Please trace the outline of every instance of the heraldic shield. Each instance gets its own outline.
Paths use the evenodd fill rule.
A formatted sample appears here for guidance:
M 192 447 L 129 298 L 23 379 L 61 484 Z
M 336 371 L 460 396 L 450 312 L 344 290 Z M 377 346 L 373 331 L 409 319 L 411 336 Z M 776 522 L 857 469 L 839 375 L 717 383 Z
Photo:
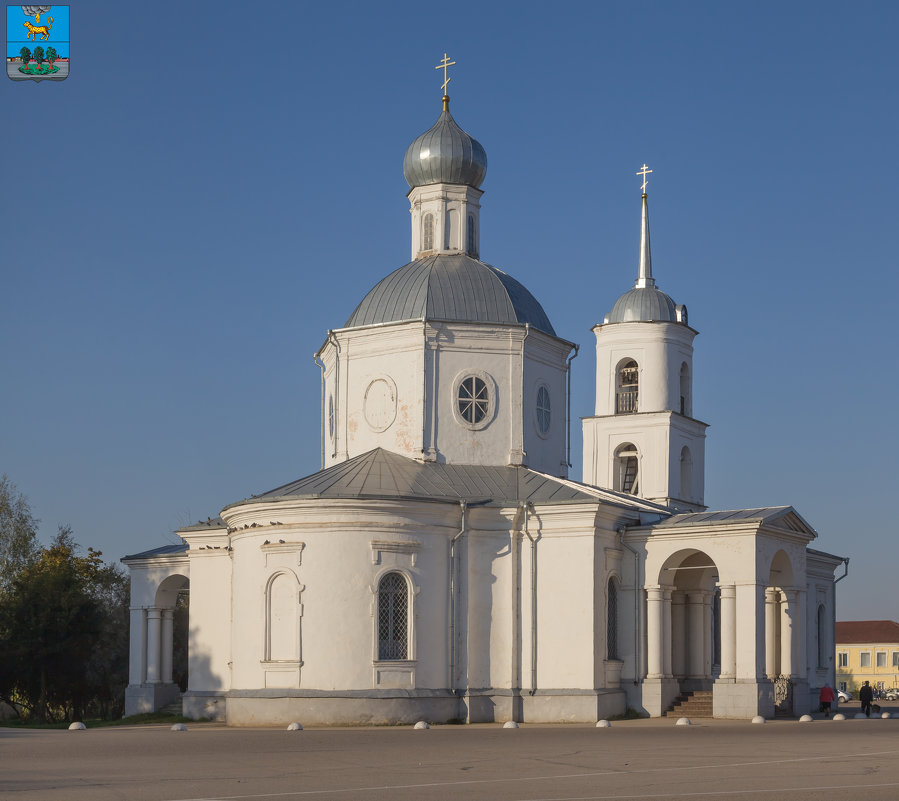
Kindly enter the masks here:
M 8 77 L 15 81 L 65 80 L 69 76 L 70 63 L 69 40 L 69 6 L 52 5 L 9 5 L 7 9 L 7 32 L 6 53 Z

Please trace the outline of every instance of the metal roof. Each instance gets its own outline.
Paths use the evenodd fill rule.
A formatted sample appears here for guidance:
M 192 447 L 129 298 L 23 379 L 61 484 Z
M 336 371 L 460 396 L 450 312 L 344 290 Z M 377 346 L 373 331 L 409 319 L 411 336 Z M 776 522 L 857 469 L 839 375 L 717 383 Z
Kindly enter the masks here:
M 835 641 L 836 645 L 849 644 L 888 644 L 899 643 L 899 623 L 889 620 L 876 620 L 872 621 L 836 621 Z
M 458 126 L 449 112 L 447 99 L 445 108 L 435 124 L 427 131 L 415 139 L 406 150 L 403 163 L 404 176 L 411 187 L 442 183 L 461 184 L 479 188 L 486 174 L 487 164 L 486 152 L 481 144 Z
M 607 318 L 606 322 L 611 323 L 642 321 L 665 322 L 677 322 L 676 307 L 674 301 L 665 293 L 654 286 L 645 286 L 632 289 L 624 294 L 617 300 Z
M 185 553 L 188 551 L 188 545 L 184 542 L 176 544 L 163 546 L 135 554 L 125 556 L 120 561 L 124 562 L 133 560 L 150 559 L 155 557 Z
M 599 501 L 637 510 L 663 511 L 662 507 L 640 499 L 553 477 L 524 467 L 500 466 L 453 465 L 432 462 L 421 462 L 378 448 L 354 458 L 239 503 L 263 502 L 285 498 L 351 498 L 430 500 L 456 503 L 463 501 L 511 505 L 524 502 L 542 504 L 595 502 Z
M 464 254 L 437 254 L 413 261 L 396 270 L 383 279 L 368 293 L 349 318 L 345 327 L 356 327 L 380 323 L 415 319 L 529 325 L 555 337 L 555 331 L 541 305 L 523 285 L 499 269 Z
M 749 509 L 716 511 L 676 514 L 656 524 L 656 528 L 668 528 L 751 522 L 770 524 L 777 520 L 782 521 L 782 525 L 795 531 L 810 534 L 817 536 L 815 531 L 799 514 L 792 506 L 780 506 Z

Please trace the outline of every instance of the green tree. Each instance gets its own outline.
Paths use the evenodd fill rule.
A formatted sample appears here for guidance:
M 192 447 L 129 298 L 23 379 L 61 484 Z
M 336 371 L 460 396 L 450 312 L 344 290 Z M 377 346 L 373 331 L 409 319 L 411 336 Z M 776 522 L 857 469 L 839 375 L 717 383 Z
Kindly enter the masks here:
M 43 62 L 45 55 L 44 51 L 41 46 L 37 46 L 34 50 L 33 55 L 34 60 L 38 62 L 38 69 Z
M 27 46 L 23 46 L 20 51 L 20 56 L 22 60 L 23 66 L 27 66 L 31 58 L 31 50 Z
M 0 598 L 9 587 L 14 578 L 27 566 L 36 561 L 39 551 L 36 535 L 37 522 L 32 515 L 27 499 L 6 476 L 0 478 Z
M 98 553 L 90 550 L 85 558 L 76 556 L 76 546 L 70 528 L 62 527 L 49 548 L 44 549 L 36 562 L 26 567 L 16 576 L 0 607 L 0 653 L 4 654 L 0 669 L 0 696 L 19 702 L 32 715 L 43 721 L 82 717 L 90 695 L 88 665 L 102 633 L 102 605 L 92 594 L 90 585 L 102 566 Z
M 45 52 L 45 56 L 47 60 L 51 67 L 54 65 L 55 60 L 59 57 L 58 53 L 54 47 L 48 46 Z

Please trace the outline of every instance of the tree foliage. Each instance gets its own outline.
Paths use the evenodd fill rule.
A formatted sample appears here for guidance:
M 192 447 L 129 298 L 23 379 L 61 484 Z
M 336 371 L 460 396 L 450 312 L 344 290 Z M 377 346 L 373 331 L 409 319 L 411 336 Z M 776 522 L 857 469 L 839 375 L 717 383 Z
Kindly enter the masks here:
M 28 559 L 20 559 L 15 570 L 8 571 L 7 584 L 0 592 L 0 697 L 22 708 L 27 716 L 46 721 L 121 715 L 123 705 L 123 692 L 127 680 L 129 579 L 120 566 L 103 563 L 100 552 L 90 549 L 82 556 L 70 528 L 61 526 L 51 545 Z
M 5 474 L 0 479 L 0 593 L 7 590 L 12 580 L 22 569 L 36 560 L 39 552 L 36 531 L 38 521 L 33 517 L 27 500 Z
M 31 59 L 31 50 L 27 46 L 23 46 L 20 50 L 20 56 L 22 60 L 23 64 L 27 66 Z

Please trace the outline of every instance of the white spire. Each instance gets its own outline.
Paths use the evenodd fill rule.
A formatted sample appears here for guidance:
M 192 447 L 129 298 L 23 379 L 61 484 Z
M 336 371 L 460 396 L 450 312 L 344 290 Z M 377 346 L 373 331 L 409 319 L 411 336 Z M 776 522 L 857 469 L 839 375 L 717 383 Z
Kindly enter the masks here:
M 638 278 L 635 284 L 636 288 L 652 287 L 656 285 L 652 276 L 648 206 L 647 193 L 642 193 L 642 207 L 641 234 Z

